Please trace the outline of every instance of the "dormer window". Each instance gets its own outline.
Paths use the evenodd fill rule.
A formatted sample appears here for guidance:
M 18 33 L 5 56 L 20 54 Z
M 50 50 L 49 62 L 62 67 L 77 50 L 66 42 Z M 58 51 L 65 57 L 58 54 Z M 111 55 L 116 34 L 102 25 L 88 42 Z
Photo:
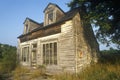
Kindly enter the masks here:
M 52 21 L 53 21 L 53 11 L 52 11 L 48 13 L 48 19 Z
M 24 32 L 25 34 L 28 33 L 29 29 L 28 31 L 28 25 L 25 25 L 25 29 Z
M 53 10 L 52 10 L 48 12 L 48 24 L 54 23 L 52 22 L 54 21 L 53 14 Z
M 52 24 L 59 20 L 60 18 L 64 16 L 64 12 L 55 4 L 51 3 L 49 3 L 47 7 L 46 7 L 44 11 L 45 15 L 44 20 L 44 26 Z
M 28 25 L 26 25 L 26 33 L 28 33 Z

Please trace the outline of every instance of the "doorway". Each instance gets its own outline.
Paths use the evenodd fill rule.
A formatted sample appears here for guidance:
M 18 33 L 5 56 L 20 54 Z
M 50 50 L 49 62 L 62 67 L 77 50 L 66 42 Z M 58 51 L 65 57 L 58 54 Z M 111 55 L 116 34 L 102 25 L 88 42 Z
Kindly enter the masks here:
M 31 59 L 31 65 L 32 67 L 36 67 L 37 65 L 37 44 L 32 44 L 32 48 Z
M 32 61 L 31 59 L 32 65 L 31 63 L 32 67 L 36 67 L 37 58 L 36 60 L 37 56 L 36 58 L 36 51 L 32 51 L 32 56 L 31 54 L 32 57 Z

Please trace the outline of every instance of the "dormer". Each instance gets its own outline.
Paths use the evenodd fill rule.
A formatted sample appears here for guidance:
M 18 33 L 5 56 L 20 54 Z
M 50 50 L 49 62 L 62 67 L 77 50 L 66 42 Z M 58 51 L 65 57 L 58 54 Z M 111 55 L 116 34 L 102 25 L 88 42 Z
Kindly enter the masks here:
M 44 12 L 44 26 L 54 23 L 60 19 L 60 18 L 64 16 L 64 12 L 58 5 L 51 3 L 49 3 L 45 9 Z
M 24 24 L 24 29 L 23 34 L 27 34 L 29 31 L 29 21 L 26 17 L 26 19 L 23 24 Z
M 26 34 L 30 32 L 34 29 L 41 26 L 40 25 L 38 22 L 37 22 L 29 18 L 26 18 L 23 24 L 24 24 L 24 29 L 23 34 Z

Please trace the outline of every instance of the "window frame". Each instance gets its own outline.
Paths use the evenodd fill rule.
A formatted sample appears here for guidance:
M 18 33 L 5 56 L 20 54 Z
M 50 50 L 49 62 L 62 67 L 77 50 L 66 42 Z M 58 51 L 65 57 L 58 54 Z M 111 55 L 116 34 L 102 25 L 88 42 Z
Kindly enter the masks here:
M 53 21 L 53 11 L 50 11 L 48 14 L 48 19 L 52 21 Z
M 32 46 L 31 50 L 32 48 L 31 52 L 31 57 L 32 55 L 31 60 L 32 61 L 37 61 L 37 51 L 38 45 L 36 41 L 34 44 L 33 42 L 31 46 Z
M 29 46 L 26 46 L 22 48 L 21 59 L 21 61 L 25 63 L 29 62 L 29 57 L 30 53 Z
M 55 11 L 51 10 L 47 13 L 48 17 L 47 15 L 48 23 L 49 24 L 50 24 L 54 22 L 54 12 Z
M 27 23 L 25 26 L 25 33 L 28 33 L 29 32 L 29 28 Z
M 46 42 L 42 43 L 42 49 L 43 63 L 45 65 L 57 65 L 58 63 L 58 45 L 57 41 L 52 41 L 54 42 Z M 54 44 L 56 44 L 56 56 L 54 56 Z M 47 48 L 46 49 L 46 47 L 47 47 Z M 56 61 L 55 62 L 55 60 L 56 60 Z

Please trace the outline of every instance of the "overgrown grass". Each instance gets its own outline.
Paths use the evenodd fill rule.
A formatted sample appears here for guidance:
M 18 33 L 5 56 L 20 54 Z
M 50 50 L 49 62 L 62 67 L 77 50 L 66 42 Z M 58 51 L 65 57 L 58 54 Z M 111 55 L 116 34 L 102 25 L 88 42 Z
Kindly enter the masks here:
M 13 80 L 34 80 L 35 79 L 43 76 L 45 72 L 44 68 L 32 69 L 27 68 L 22 66 L 18 66 L 13 72 Z
M 81 72 L 76 75 L 77 74 L 70 74 L 66 73 L 59 75 L 55 75 L 54 78 L 56 80 L 120 80 L 120 54 L 118 53 L 112 54 L 114 53 L 107 53 L 101 52 L 101 57 L 98 63 L 96 64 L 94 64 L 88 67 Z
M 78 73 L 78 78 L 82 80 L 120 80 L 120 65 L 116 65 L 106 64 L 98 64 L 94 65 L 91 65 L 93 66 L 89 67 L 79 74 Z
M 95 64 L 97 65 L 92 65 L 92 66 L 85 69 L 85 70 L 81 72 L 76 75 L 75 74 L 71 74 L 65 73 L 60 75 L 56 75 L 54 76 L 55 80 L 120 80 L 120 65 L 113 65 L 109 64 L 111 65 L 107 64 Z
M 34 79 L 41 77 L 43 77 L 45 73 L 45 70 L 43 68 L 39 68 L 34 70 L 33 70 L 29 77 L 30 77 L 31 80 Z
M 28 73 L 30 72 L 30 70 L 24 67 L 20 66 L 16 67 L 17 68 L 13 71 L 12 75 L 13 73 L 13 80 L 24 80 L 24 76 Z
M 81 72 L 77 74 L 72 74 L 66 73 L 55 75 L 51 77 L 50 78 L 54 80 L 120 80 L 120 54 L 118 53 L 112 54 L 114 53 L 107 53 L 101 52 L 101 57 L 98 63 L 96 64 L 94 64 L 86 68 Z M 43 72 L 45 71 L 41 69 L 33 70 L 32 74 L 30 74 L 27 76 L 25 76 L 26 74 L 30 72 L 27 68 L 21 67 L 23 68 L 19 67 L 14 71 L 14 80 L 32 80 L 36 79 L 40 77 L 43 77 L 45 72 Z M 40 80 L 39 78 L 38 80 Z

